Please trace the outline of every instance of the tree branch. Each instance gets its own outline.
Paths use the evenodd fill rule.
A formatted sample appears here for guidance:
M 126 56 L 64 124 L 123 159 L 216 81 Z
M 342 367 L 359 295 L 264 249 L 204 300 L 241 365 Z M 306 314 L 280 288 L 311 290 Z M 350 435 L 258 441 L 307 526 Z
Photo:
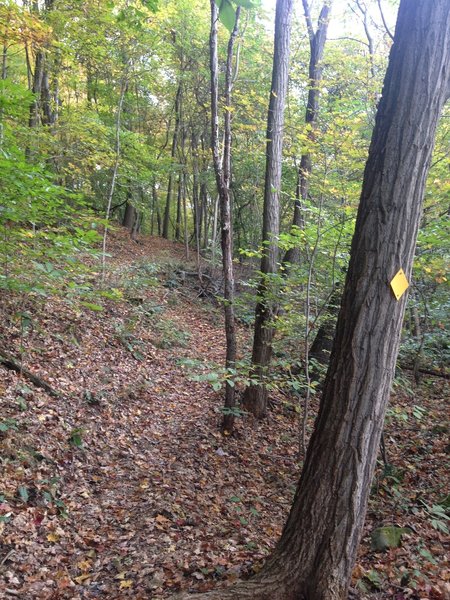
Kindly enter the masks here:
M 13 357 L 8 355 L 3 352 L 0 352 L 0 363 L 4 365 L 5 367 L 18 373 L 22 375 L 31 382 L 38 387 L 42 388 L 50 395 L 57 398 L 61 398 L 61 393 L 57 391 L 45 381 L 40 378 L 32 373 L 28 370 L 24 368 L 22 364 L 14 359 Z
M 386 32 L 393 42 L 394 38 L 394 37 L 387 25 L 381 5 L 381 0 L 377 0 L 378 5 L 380 12 L 383 24 L 386 31 Z

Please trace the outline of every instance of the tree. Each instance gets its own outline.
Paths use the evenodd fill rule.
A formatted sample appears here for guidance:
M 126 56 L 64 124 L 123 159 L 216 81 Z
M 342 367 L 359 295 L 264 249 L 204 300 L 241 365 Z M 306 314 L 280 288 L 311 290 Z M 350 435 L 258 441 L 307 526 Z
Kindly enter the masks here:
M 335 339 L 319 412 L 290 514 L 278 544 L 262 571 L 254 578 L 231 589 L 205 594 L 204 598 L 286 600 L 345 599 L 363 525 L 391 383 L 393 378 L 406 302 L 406 293 L 398 301 L 390 289 L 390 282 L 401 267 L 410 279 L 423 199 L 425 182 L 429 168 L 438 120 L 444 103 L 450 96 L 450 3 L 446 0 L 401 0 L 395 34 L 365 171 L 350 259 Z
M 231 178 L 231 97 L 233 81 L 233 55 L 234 43 L 237 36 L 240 12 L 240 5 L 236 9 L 234 24 L 229 37 L 225 75 L 225 90 L 224 97 L 225 105 L 223 158 L 220 157 L 219 142 L 219 119 L 218 50 L 217 35 L 219 12 L 215 0 L 211 0 L 210 66 L 211 72 L 211 124 L 212 132 L 211 141 L 213 160 L 220 206 L 222 259 L 224 278 L 224 303 L 226 346 L 226 357 L 225 366 L 228 371 L 234 369 L 236 358 L 236 327 L 234 311 L 234 283 L 231 205 L 231 192 L 230 188 Z M 234 424 L 235 390 L 232 381 L 227 381 L 225 391 L 224 418 L 222 428 L 225 432 L 231 432 Z
M 180 125 L 180 119 L 182 91 L 182 86 L 179 82 L 177 89 L 175 100 L 175 123 L 172 141 L 171 157 L 173 161 L 175 161 L 177 150 L 178 140 Z M 163 231 L 163 238 L 169 239 L 170 212 L 173 186 L 173 170 L 169 174 L 166 203 L 164 212 Z
M 277 0 L 276 9 L 273 65 L 267 124 L 266 163 L 264 197 L 263 230 L 262 234 L 263 248 L 261 263 L 261 279 L 258 290 L 258 298 L 255 313 L 255 325 L 252 358 L 252 375 L 258 382 L 247 387 L 244 397 L 244 407 L 259 418 L 267 413 L 267 390 L 264 381 L 271 358 L 272 351 L 273 325 L 272 321 L 275 313 L 271 296 L 271 278 L 278 270 L 279 201 L 281 182 L 284 115 L 288 84 L 291 21 L 293 4 L 292 0 Z
M 34 96 L 33 101 L 30 107 L 30 115 L 29 124 L 31 128 L 36 127 L 41 123 L 48 125 L 53 124 L 56 118 L 56 113 L 54 109 L 57 106 L 58 100 L 57 96 L 53 100 L 55 107 L 52 107 L 52 94 L 50 89 L 48 65 L 48 55 L 45 47 L 37 47 L 35 55 L 35 60 L 32 89 Z M 45 0 L 44 5 L 44 13 L 49 13 L 53 8 L 53 0 Z
M 308 139 L 313 142 L 315 137 L 315 130 L 319 109 L 320 86 L 322 75 L 322 62 L 326 40 L 331 4 L 330 0 L 324 3 L 320 12 L 316 31 L 314 31 L 309 1 L 303 0 L 303 5 L 310 46 L 309 73 L 309 85 L 305 121 Z M 304 226 L 304 216 L 302 212 L 302 202 L 307 199 L 309 190 L 309 180 L 312 169 L 312 161 L 311 152 L 307 149 L 302 153 L 297 176 L 296 195 L 293 218 L 293 227 L 300 227 Z M 299 251 L 297 246 L 293 245 L 286 253 L 282 263 L 296 263 L 299 259 Z

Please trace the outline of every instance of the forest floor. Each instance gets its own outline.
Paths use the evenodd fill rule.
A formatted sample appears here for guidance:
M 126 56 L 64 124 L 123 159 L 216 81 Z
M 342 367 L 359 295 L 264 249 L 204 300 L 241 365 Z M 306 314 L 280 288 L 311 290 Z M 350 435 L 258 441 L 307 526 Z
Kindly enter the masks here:
M 184 261 L 181 247 L 157 238 L 142 238 L 138 244 L 131 242 L 124 232 L 114 232 L 110 242 L 110 272 L 108 286 L 122 290 L 122 300 L 104 300 L 102 311 L 55 297 L 35 298 L 4 295 L 0 302 L 0 348 L 24 362 L 24 366 L 61 393 L 55 398 L 13 371 L 0 366 L 0 597 L 28 599 L 164 599 L 182 589 L 207 590 L 217 585 L 227 585 L 258 570 L 280 534 L 292 500 L 300 467 L 298 460 L 298 414 L 286 407 L 285 397 L 274 393 L 269 419 L 258 423 L 247 417 L 239 419 L 235 436 L 224 437 L 218 432 L 222 395 L 204 381 L 191 381 L 187 360 L 223 362 L 224 340 L 221 308 L 198 298 L 189 286 L 174 286 L 173 271 Z M 364 535 L 351 585 L 364 598 L 449 598 L 450 574 L 445 544 L 448 460 L 447 381 L 436 378 L 424 378 L 420 386 L 396 386 L 386 426 L 386 447 L 391 468 L 386 473 L 380 461 L 373 487 Z M 371 533 L 380 526 L 406 527 L 400 546 L 382 551 L 371 549 Z M 247 343 L 251 331 L 242 329 L 240 342 Z

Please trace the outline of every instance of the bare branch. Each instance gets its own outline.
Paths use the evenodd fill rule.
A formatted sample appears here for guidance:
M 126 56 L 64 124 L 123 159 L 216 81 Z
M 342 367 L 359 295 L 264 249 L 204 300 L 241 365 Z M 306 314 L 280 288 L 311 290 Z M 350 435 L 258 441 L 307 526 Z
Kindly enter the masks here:
M 305 19 L 309 36 L 310 42 L 312 42 L 314 38 L 314 30 L 312 22 L 310 7 L 308 3 L 308 0 L 302 0 L 302 2 L 304 10 Z
M 394 37 L 387 25 L 384 15 L 381 5 L 381 0 L 377 0 L 378 5 L 383 24 L 386 31 L 386 32 L 393 42 L 394 38 Z

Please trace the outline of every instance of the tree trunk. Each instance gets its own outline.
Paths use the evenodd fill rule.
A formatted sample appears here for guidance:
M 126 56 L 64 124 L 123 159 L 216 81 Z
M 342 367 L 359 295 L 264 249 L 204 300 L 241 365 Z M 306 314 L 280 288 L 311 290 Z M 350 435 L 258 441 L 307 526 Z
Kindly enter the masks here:
M 201 213 L 203 220 L 203 238 L 202 247 L 207 249 L 208 245 L 208 233 L 209 235 L 208 226 L 208 192 L 206 183 L 202 182 L 200 190 Z
M 263 251 L 261 263 L 261 271 L 262 275 L 258 291 L 258 297 L 255 315 L 255 325 L 252 358 L 252 377 L 258 382 L 247 387 L 243 400 L 244 407 L 259 419 L 267 414 L 267 389 L 265 383 L 272 353 L 273 320 L 276 310 L 271 281 L 271 276 L 278 271 L 279 200 L 281 183 L 284 113 L 287 93 L 290 45 L 290 35 L 293 0 L 277 0 L 275 26 L 273 70 L 267 124 L 266 166 L 264 200 L 263 229 Z
M 156 182 L 154 180 L 152 187 L 152 198 L 153 202 L 152 211 L 152 236 L 153 234 L 153 219 L 156 211 L 157 227 L 158 236 L 161 236 L 162 230 L 162 226 L 161 217 L 159 205 Z
M 183 215 L 184 229 L 184 233 L 185 255 L 187 261 L 190 257 L 189 245 L 188 226 L 187 209 L 187 205 L 186 190 L 187 186 L 186 183 L 187 177 L 186 173 L 183 173 L 182 178 L 182 189 L 181 191 L 182 195 Z
M 128 201 L 126 203 L 125 210 L 122 222 L 122 226 L 130 230 L 131 233 L 131 231 L 135 222 L 136 216 L 136 210 L 134 206 Z
M 182 85 L 180 81 L 177 89 L 175 101 L 175 123 L 172 141 L 171 154 L 172 163 L 176 156 L 180 123 L 181 95 L 182 97 Z M 169 235 L 170 215 L 172 194 L 173 182 L 173 164 L 169 175 L 167 192 L 163 223 L 162 235 L 165 239 L 169 239 Z
M 124 74 L 120 83 L 120 93 L 115 122 L 115 155 L 110 186 L 107 199 L 107 204 L 105 216 L 106 222 L 104 226 L 102 247 L 101 270 L 101 279 L 103 284 L 106 272 L 106 258 L 107 238 L 109 227 L 109 222 L 111 211 L 112 202 L 115 191 L 121 156 L 121 138 L 120 140 L 122 113 L 125 95 L 128 85 L 128 71 L 130 64 L 126 65 Z
M 6 80 L 7 76 L 7 52 L 8 48 L 6 44 L 6 43 L 3 44 L 2 57 L 1 78 L 2 80 Z
M 181 226 L 182 216 L 181 218 L 183 203 L 183 173 L 180 172 L 178 178 L 177 202 L 177 206 L 175 228 L 175 240 L 180 242 L 181 236 Z
M 38 50 L 35 59 L 32 89 L 34 96 L 30 107 L 29 128 L 36 128 L 41 122 L 41 110 L 42 86 L 44 74 L 44 62 L 45 58 L 43 50 Z
M 193 131 L 191 138 L 192 164 L 193 175 L 192 194 L 193 219 L 194 229 L 194 235 L 196 251 L 196 260 L 197 270 L 200 274 L 200 249 L 202 229 L 202 207 L 199 196 L 199 176 L 198 153 L 198 145 L 195 133 Z
M 133 241 L 136 241 L 136 238 L 140 231 L 143 216 L 141 212 L 135 211 L 134 220 L 133 224 L 130 231 L 130 236 Z
M 325 2 L 321 10 L 316 31 L 314 32 L 308 0 L 303 0 L 303 4 L 310 45 L 309 76 L 309 86 L 305 121 L 308 139 L 313 143 L 315 138 L 314 130 L 318 115 L 319 108 L 320 86 L 322 75 L 322 60 L 327 36 L 327 32 L 331 2 Z M 309 181 L 312 169 L 312 159 L 309 150 L 302 153 L 297 176 L 296 195 L 293 218 L 293 227 L 304 229 L 303 201 L 308 198 L 309 188 Z M 286 251 L 282 264 L 297 264 L 300 258 L 298 246 L 293 246 Z
M 203 248 L 208 248 L 209 236 L 210 213 L 208 210 L 208 203 L 209 195 L 207 185 L 205 181 L 202 181 L 200 187 L 200 198 L 202 207 L 203 223 Z M 204 134 L 200 135 L 201 145 L 201 155 L 202 153 L 201 170 L 204 175 L 208 171 L 209 165 L 207 159 L 206 160 Z
M 410 278 L 422 206 L 423 195 L 438 120 L 443 104 L 450 94 L 450 3 L 446 0 L 401 0 L 395 36 L 366 166 L 351 255 L 330 363 L 318 416 L 291 511 L 275 551 L 262 570 L 254 579 L 230 589 L 204 595 L 208 598 L 291 600 L 342 600 L 347 597 L 348 585 L 362 531 L 384 418 L 395 368 L 406 301 L 406 293 L 398 302 L 390 288 L 390 281 L 401 267 Z
M 220 157 L 219 142 L 218 82 L 218 48 L 217 33 L 219 12 L 215 0 L 211 0 L 210 66 L 211 76 L 211 106 L 212 150 L 214 167 L 219 198 L 219 203 L 221 222 L 221 237 L 222 259 L 224 278 L 224 306 L 226 345 L 226 356 L 225 365 L 227 370 L 234 369 L 236 358 L 236 326 L 234 312 L 234 283 L 232 226 L 230 182 L 231 178 L 231 110 L 232 74 L 233 49 L 238 30 L 240 7 L 236 9 L 235 25 L 230 35 L 227 52 L 224 101 L 225 105 L 224 128 L 224 148 L 222 161 Z M 235 388 L 227 381 L 225 388 L 224 416 L 222 424 L 223 433 L 231 433 L 234 426 Z
M 8 48 L 5 42 L 3 45 L 2 58 L 1 77 L 2 81 L 6 80 L 7 76 L 7 52 Z M 0 150 L 3 145 L 4 134 L 3 121 L 3 107 L 0 107 Z
M 338 285 L 331 295 L 325 307 L 325 315 L 312 344 L 309 350 L 309 358 L 313 359 L 323 366 L 328 366 L 335 335 L 336 322 L 339 310 L 342 294 L 342 287 Z M 313 366 L 311 373 L 314 380 L 319 380 L 319 375 Z

